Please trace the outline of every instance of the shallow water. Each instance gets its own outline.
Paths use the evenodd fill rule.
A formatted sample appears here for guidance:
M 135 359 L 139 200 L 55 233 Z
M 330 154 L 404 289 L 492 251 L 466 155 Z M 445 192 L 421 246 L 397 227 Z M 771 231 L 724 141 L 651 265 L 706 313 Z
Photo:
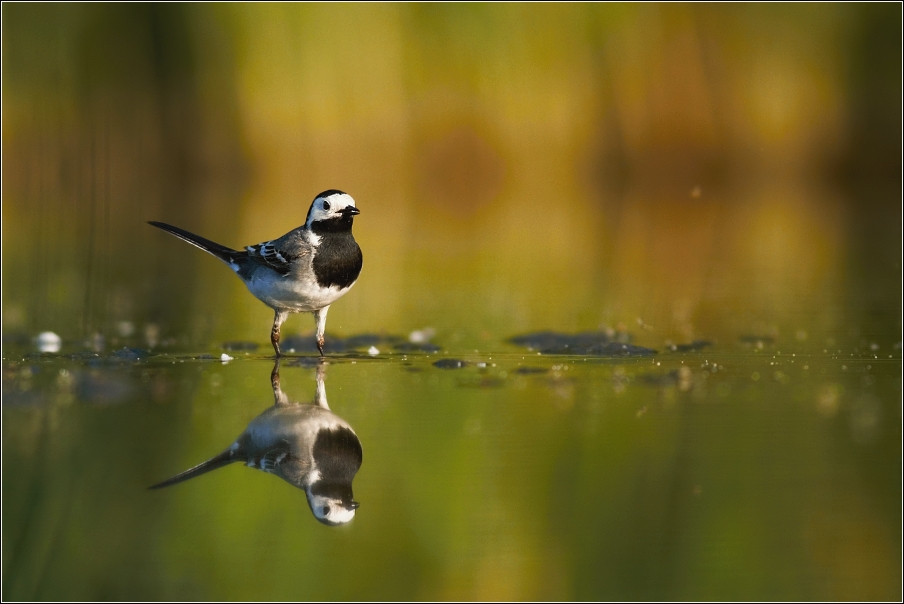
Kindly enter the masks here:
M 901 600 L 902 257 L 900 8 L 892 4 L 635 4 L 353 4 L 3 3 L 2 63 L 2 597 L 6 600 L 335 600 L 340 599 Z M 364 459 L 353 483 L 356 517 L 343 527 L 323 526 L 312 514 L 304 489 L 239 462 L 158 491 L 147 489 L 221 452 L 274 404 L 268 336 L 273 316 L 222 263 L 145 223 L 160 220 L 240 250 L 302 225 L 314 194 L 332 187 L 348 191 L 361 211 L 353 226 L 365 260 L 359 280 L 328 312 L 326 365 L 315 358 L 311 316 L 291 317 L 283 329 L 282 388 L 290 401 L 314 402 L 320 373 L 331 412 L 355 429 Z
M 748 338 L 682 353 L 663 350 L 651 357 L 619 358 L 540 354 L 500 342 L 497 353 L 343 354 L 327 358 L 324 374 L 330 408 L 354 428 L 364 449 L 363 464 L 352 485 L 361 507 L 350 524 L 334 528 L 316 522 L 301 490 L 259 470 L 235 464 L 161 491 L 146 488 L 216 454 L 228 446 L 252 419 L 273 404 L 268 355 L 230 351 L 231 359 L 172 351 L 64 355 L 4 352 L 3 468 L 5 596 L 9 598 L 304 599 L 616 599 L 885 598 L 900 585 L 900 349 L 837 342 L 831 351 L 808 341 L 774 342 Z M 281 364 L 282 387 L 292 400 L 313 402 L 317 359 L 291 356 Z

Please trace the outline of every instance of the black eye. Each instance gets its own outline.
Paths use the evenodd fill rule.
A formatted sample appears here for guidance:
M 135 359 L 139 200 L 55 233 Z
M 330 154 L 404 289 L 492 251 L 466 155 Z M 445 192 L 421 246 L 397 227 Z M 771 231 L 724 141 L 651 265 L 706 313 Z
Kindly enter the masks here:
M 327 211 L 330 210 L 330 203 L 326 200 L 324 200 L 323 203 L 323 209 Z
M 322 514 L 323 516 L 327 516 L 330 510 L 330 508 L 327 504 L 327 506 L 323 506 L 322 510 Z

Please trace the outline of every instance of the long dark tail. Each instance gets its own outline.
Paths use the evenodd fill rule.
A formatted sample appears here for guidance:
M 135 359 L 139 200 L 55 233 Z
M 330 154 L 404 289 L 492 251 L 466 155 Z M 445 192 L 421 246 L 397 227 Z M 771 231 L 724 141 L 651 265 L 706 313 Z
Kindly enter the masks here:
M 154 221 L 150 221 L 147 223 L 161 229 L 211 254 L 227 264 L 234 270 L 237 270 L 236 261 L 246 254 L 219 244 L 174 226 L 165 223 Z
M 147 488 L 158 489 L 173 485 L 196 477 L 239 460 L 233 455 L 233 451 L 227 450 L 214 457 L 195 466 L 175 476 Z

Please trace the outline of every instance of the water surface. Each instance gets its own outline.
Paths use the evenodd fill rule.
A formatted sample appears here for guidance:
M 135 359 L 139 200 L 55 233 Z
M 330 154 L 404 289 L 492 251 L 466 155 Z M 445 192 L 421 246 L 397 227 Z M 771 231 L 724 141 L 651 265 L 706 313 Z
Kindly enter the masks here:
M 29 354 L 4 358 L 4 510 L 5 594 L 20 599 L 145 597 L 163 599 L 323 599 L 462 598 L 533 599 L 882 598 L 893 592 L 899 578 L 900 492 L 900 349 L 837 342 L 832 351 L 810 341 L 765 342 L 763 338 L 721 343 L 686 353 L 663 350 L 651 357 L 621 358 L 541 354 L 499 343 L 499 353 L 461 354 L 462 368 L 442 369 L 448 353 L 343 354 L 326 360 L 325 384 L 332 410 L 355 428 L 365 459 L 353 485 L 360 510 L 348 526 L 321 526 L 310 513 L 303 492 L 265 472 L 235 464 L 160 492 L 146 488 L 225 449 L 254 417 L 272 405 L 269 356 L 231 351 L 228 363 L 213 355 L 160 351 L 152 357 Z M 281 365 L 282 386 L 293 400 L 314 401 L 316 358 L 291 356 Z

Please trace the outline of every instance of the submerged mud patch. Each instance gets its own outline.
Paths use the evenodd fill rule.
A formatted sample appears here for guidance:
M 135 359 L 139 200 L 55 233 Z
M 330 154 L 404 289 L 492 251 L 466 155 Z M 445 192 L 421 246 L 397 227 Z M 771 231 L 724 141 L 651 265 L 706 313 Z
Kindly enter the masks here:
M 582 332 L 571 334 L 549 331 L 540 331 L 510 338 L 507 342 L 546 354 L 556 354 L 579 355 L 606 357 L 643 357 L 657 354 L 656 350 L 630 344 L 616 339 L 605 332 Z

